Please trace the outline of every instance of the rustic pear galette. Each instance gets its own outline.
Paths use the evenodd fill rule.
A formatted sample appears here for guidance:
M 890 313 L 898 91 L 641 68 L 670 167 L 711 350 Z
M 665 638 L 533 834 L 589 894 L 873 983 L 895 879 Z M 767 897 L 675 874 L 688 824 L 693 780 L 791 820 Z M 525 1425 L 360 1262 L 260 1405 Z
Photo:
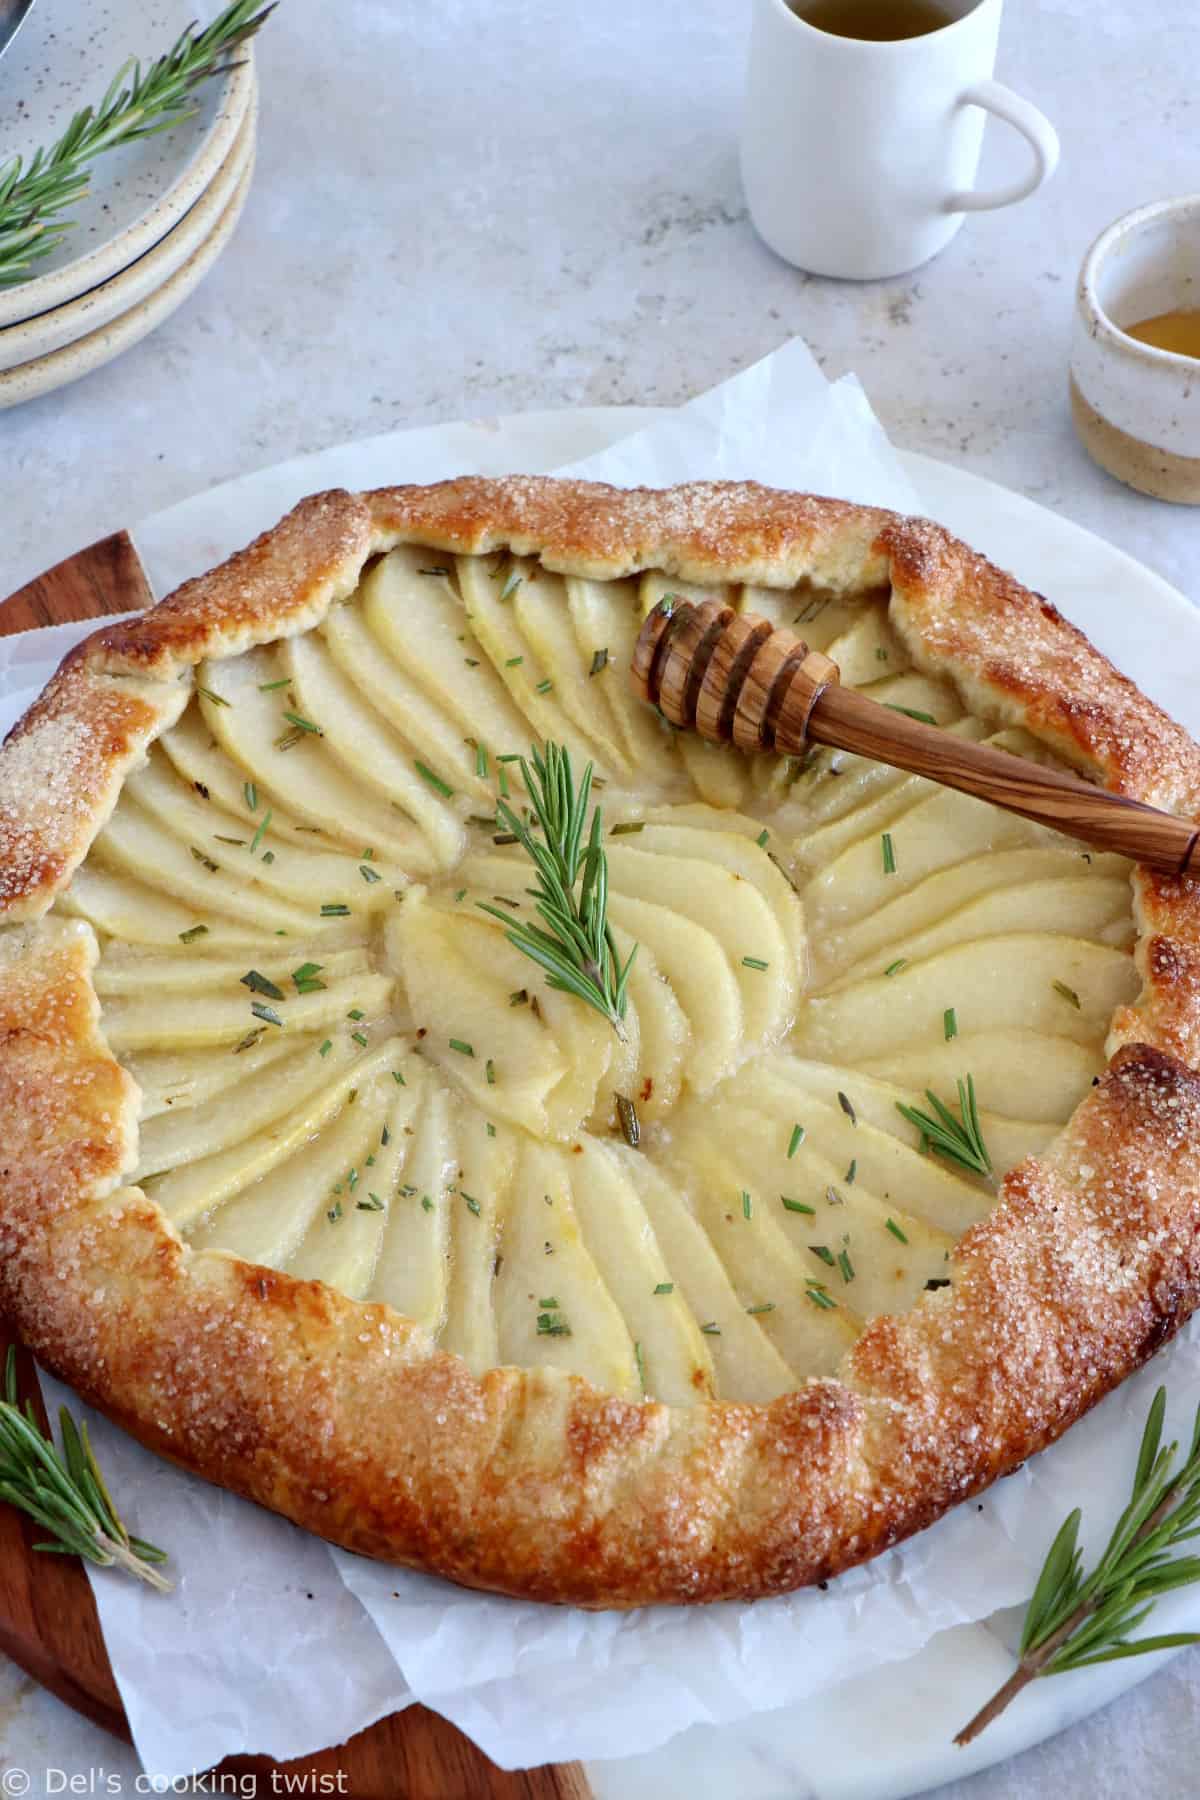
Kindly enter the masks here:
M 926 781 L 842 753 L 750 757 L 675 731 L 633 696 L 628 667 L 643 616 L 664 594 L 711 595 L 791 626 L 879 701 L 1192 817 L 1200 810 L 1198 749 L 1047 604 L 928 521 L 746 485 L 706 484 L 660 493 L 515 477 L 313 498 L 230 562 L 74 650 L 0 754 L 0 1302 L 42 1362 L 159 1452 L 351 1549 L 504 1592 L 597 1606 L 752 1597 L 822 1579 L 893 1544 L 1046 1444 L 1153 1351 L 1196 1305 L 1200 1272 L 1200 897 L 1193 882 L 1165 880 Z

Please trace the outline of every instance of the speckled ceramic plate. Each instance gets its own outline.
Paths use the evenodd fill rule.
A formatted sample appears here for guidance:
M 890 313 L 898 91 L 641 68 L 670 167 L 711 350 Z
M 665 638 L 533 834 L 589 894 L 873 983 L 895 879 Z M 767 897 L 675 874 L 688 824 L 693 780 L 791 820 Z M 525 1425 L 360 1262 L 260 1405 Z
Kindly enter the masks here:
M 0 328 L 31 319 L 75 299 L 112 278 L 157 244 L 202 196 L 230 154 L 250 104 L 254 84 L 252 55 L 246 50 L 230 74 L 199 89 L 197 113 L 172 130 L 114 150 L 96 160 L 91 190 L 69 214 L 77 224 L 29 282 L 0 290 Z M 148 60 L 166 50 L 199 12 L 206 20 L 213 8 L 186 0 L 50 0 L 34 9 L 14 45 L 0 63 L 0 163 L 16 153 L 26 158 L 40 145 L 51 144 L 82 106 L 98 102 L 117 69 L 131 56 Z
M 227 205 L 209 234 L 170 278 L 147 297 L 104 326 L 59 349 L 0 374 L 0 411 L 53 390 L 90 373 L 137 343 L 181 305 L 207 273 L 231 237 L 243 207 L 253 171 L 253 143 L 249 155 Z
M 255 93 L 233 146 L 202 197 L 164 238 L 126 269 L 76 299 L 35 318 L 0 329 L 0 372 L 13 370 L 74 343 L 125 314 L 160 290 L 210 236 L 227 208 L 254 155 L 258 97 Z

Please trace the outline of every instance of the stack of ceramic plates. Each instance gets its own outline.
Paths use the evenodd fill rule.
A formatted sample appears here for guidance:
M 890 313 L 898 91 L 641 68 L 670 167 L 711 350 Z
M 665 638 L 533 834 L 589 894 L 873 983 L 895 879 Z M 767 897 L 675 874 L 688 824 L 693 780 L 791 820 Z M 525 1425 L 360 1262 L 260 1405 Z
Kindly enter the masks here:
M 173 129 L 106 153 L 94 162 L 90 192 L 65 214 L 76 223 L 51 256 L 33 266 L 32 278 L 0 290 L 0 409 L 40 395 L 90 372 L 136 343 L 182 303 L 212 266 L 233 233 L 249 188 L 255 153 L 257 94 L 252 55 L 244 48 L 233 69 L 198 89 L 196 114 Z M 100 9 L 90 0 L 41 0 L 0 65 L 0 164 L 55 141 L 80 107 L 98 102 L 116 70 L 131 56 L 147 62 L 167 49 L 195 16 L 195 0 L 116 0 Z

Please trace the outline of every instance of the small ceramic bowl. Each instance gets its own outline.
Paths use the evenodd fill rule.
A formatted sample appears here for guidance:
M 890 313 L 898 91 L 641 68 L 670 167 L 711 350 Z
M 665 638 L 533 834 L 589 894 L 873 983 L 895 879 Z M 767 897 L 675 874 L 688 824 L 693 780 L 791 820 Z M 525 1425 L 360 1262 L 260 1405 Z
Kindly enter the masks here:
M 1172 310 L 1200 310 L 1200 194 L 1147 204 L 1118 219 L 1099 236 L 1083 261 L 1077 293 L 1070 384 L 1073 421 L 1082 443 L 1094 460 L 1124 483 L 1155 498 L 1200 505 L 1200 360 L 1148 346 L 1129 335 L 1125 327 Z

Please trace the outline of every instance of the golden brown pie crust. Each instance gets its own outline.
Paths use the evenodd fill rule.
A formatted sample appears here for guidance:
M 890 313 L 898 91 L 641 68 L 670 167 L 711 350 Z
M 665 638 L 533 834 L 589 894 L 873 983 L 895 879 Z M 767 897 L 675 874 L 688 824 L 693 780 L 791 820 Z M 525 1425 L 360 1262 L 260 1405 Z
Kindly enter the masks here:
M 153 1449 L 351 1549 L 507 1593 L 598 1607 L 757 1597 L 828 1577 L 902 1539 L 1051 1441 L 1177 1330 L 1200 1299 L 1200 884 L 1134 873 L 1141 998 L 1114 1018 L 1107 1071 L 1051 1147 L 1007 1175 L 996 1208 L 957 1245 L 951 1287 L 927 1294 L 912 1312 L 871 1322 L 833 1379 L 813 1380 L 769 1405 L 628 1403 L 550 1369 L 495 1368 L 481 1378 L 391 1309 L 183 1243 L 155 1203 L 120 1179 L 136 1162 L 138 1090 L 105 1048 L 91 976 L 97 941 L 86 923 L 44 916 L 111 811 L 125 776 L 188 700 L 194 663 L 308 629 L 354 587 L 365 559 L 404 541 L 464 553 L 508 546 L 557 570 L 604 578 L 653 567 L 685 580 L 891 590 L 890 618 L 920 668 L 952 679 L 983 718 L 1020 724 L 1114 790 L 1196 817 L 1200 810 L 1200 749 L 1046 603 L 929 521 L 743 484 L 700 484 L 656 494 L 537 477 L 314 496 L 248 548 L 134 621 L 101 629 L 74 651 L 0 751 L 0 1096 L 0 1304 L 45 1364 Z

